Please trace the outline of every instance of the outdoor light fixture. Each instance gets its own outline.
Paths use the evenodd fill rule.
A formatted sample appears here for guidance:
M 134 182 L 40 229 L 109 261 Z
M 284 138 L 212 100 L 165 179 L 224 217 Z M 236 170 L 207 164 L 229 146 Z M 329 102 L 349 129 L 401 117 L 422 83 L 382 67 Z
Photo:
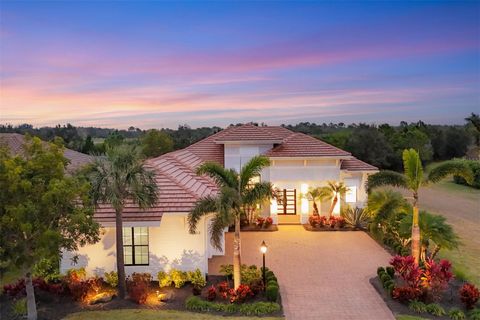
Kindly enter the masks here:
M 266 274 L 265 259 L 265 255 L 267 251 L 267 246 L 265 242 L 266 241 L 262 241 L 260 249 L 261 253 L 262 251 L 263 259 L 263 271 L 262 275 L 264 288 L 264 292 L 266 289 Z

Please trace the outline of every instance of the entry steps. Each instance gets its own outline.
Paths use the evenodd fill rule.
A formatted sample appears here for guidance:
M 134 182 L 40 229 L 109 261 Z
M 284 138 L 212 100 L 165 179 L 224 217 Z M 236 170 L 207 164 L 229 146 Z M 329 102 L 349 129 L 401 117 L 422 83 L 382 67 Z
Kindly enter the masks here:
M 300 225 L 300 215 L 280 215 L 280 214 L 276 217 L 278 217 L 278 225 Z

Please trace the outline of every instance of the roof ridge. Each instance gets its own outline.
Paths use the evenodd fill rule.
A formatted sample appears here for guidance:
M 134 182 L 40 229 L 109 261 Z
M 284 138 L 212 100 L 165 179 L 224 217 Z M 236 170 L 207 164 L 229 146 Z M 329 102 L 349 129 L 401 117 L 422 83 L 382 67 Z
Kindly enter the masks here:
M 308 137 L 314 139 L 323 143 L 327 145 L 340 151 L 348 153 L 350 156 L 351 154 L 351 153 L 342 149 L 339 148 L 322 140 L 322 139 L 303 133 L 299 132 L 297 132 Z

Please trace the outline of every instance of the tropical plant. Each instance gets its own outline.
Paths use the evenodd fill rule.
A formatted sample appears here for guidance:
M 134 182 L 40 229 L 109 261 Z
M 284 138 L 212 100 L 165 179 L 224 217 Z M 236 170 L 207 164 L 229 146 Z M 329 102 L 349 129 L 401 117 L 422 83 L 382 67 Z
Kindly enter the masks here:
M 339 196 L 345 194 L 347 190 L 347 188 L 343 182 L 328 181 L 327 186 L 321 187 L 320 196 L 322 200 L 327 201 L 331 201 L 331 204 L 328 215 L 329 218 L 332 217 L 334 208 L 339 200 Z
M 322 187 L 315 187 L 317 188 L 310 187 L 307 193 L 303 195 L 307 200 L 312 201 L 313 205 L 313 213 L 314 217 L 319 215 L 319 211 L 317 203 L 317 201 L 321 201 L 326 198 L 329 193 Z
M 56 139 L 54 143 L 45 143 L 36 137 L 32 138 L 27 136 L 25 142 L 22 155 L 13 156 L 6 150 L 0 147 L 0 264 L 1 268 L 18 270 L 24 276 L 27 302 L 28 319 L 37 319 L 37 314 L 33 278 L 34 267 L 44 259 L 55 259 L 62 250 L 75 252 L 82 245 L 96 243 L 99 239 L 99 225 L 93 220 L 93 208 L 89 194 L 89 185 L 77 176 L 65 173 L 68 161 L 64 156 L 64 149 L 60 141 Z
M 458 308 L 452 308 L 448 311 L 448 315 L 450 319 L 455 320 L 464 320 L 465 318 L 465 313 L 461 310 Z
M 450 249 L 456 249 L 460 243 L 457 235 L 454 231 L 451 225 L 448 224 L 444 216 L 432 214 L 422 210 L 419 216 L 419 225 L 421 232 L 421 256 L 422 260 L 426 260 L 427 258 L 434 259 L 441 248 Z M 412 221 L 412 213 L 411 211 L 401 219 L 399 226 L 399 233 L 402 238 L 409 238 L 411 233 Z M 428 258 L 427 256 L 427 251 L 432 242 L 435 246 Z
M 478 288 L 474 285 L 469 283 L 465 283 L 460 289 L 459 292 L 460 298 L 462 302 L 463 303 L 464 303 L 467 309 L 472 309 L 478 301 L 480 297 L 480 292 Z
M 92 188 L 92 196 L 96 205 L 101 204 L 110 204 L 114 209 L 116 213 L 116 253 L 118 280 L 118 293 L 120 298 L 125 299 L 125 289 L 126 291 L 123 240 L 123 211 L 126 204 L 133 202 L 143 209 L 153 206 L 157 199 L 157 186 L 154 173 L 146 168 L 142 159 L 139 155 L 135 147 L 122 145 L 115 148 L 108 149 L 105 157 L 97 157 L 90 170 L 89 177 Z
M 418 203 L 420 186 L 429 183 L 435 183 L 450 175 L 455 175 L 463 177 L 470 185 L 473 181 L 473 174 L 471 168 L 466 165 L 462 162 L 453 160 L 444 162 L 431 170 L 425 179 L 421 160 L 418 152 L 413 149 L 407 149 L 403 151 L 404 174 L 392 171 L 381 171 L 368 177 L 367 190 L 370 193 L 374 188 L 387 185 L 404 188 L 412 192 L 413 198 L 412 235 L 412 243 L 411 248 L 412 254 L 417 264 L 420 259 L 420 238 L 419 215 Z
M 232 169 L 226 169 L 217 163 L 211 162 L 206 162 L 197 169 L 197 174 L 201 175 L 204 174 L 212 178 L 218 186 L 219 190 L 218 194 L 214 196 L 209 196 L 199 199 L 194 207 L 188 216 L 189 228 L 191 233 L 195 233 L 198 223 L 203 216 L 213 213 L 213 217 L 209 232 L 211 237 L 211 242 L 214 247 L 221 249 L 221 242 L 224 228 L 233 224 L 235 229 L 234 235 L 233 252 L 233 269 L 234 287 L 236 290 L 241 283 L 240 230 L 240 218 L 245 215 L 245 208 L 252 205 L 270 198 L 273 194 L 271 182 L 258 182 L 252 183 L 252 179 L 259 176 L 262 170 L 270 165 L 269 158 L 262 156 L 255 156 L 243 166 L 239 173 Z
M 369 220 L 370 216 L 370 214 L 367 209 L 355 207 L 355 209 L 349 206 L 343 210 L 342 209 L 341 214 L 347 224 L 355 228 L 361 229 L 365 227 Z

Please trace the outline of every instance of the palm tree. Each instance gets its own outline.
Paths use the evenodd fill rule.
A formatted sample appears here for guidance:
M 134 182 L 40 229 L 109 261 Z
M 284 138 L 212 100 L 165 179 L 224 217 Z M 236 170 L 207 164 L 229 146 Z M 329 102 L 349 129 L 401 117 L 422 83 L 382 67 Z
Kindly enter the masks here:
M 153 206 L 157 199 L 157 187 L 154 172 L 146 169 L 137 151 L 134 147 L 126 146 L 118 146 L 107 151 L 105 156 L 96 158 L 89 174 L 89 179 L 92 186 L 92 197 L 96 205 L 110 203 L 116 212 L 116 252 L 118 279 L 118 294 L 120 298 L 124 299 L 126 290 L 125 277 L 124 255 L 123 242 L 123 226 L 122 213 L 126 203 L 131 201 L 143 209 Z
M 313 202 L 313 207 L 314 213 L 312 214 L 318 216 L 319 212 L 318 207 L 316 202 L 318 201 L 322 201 L 326 194 L 322 188 L 323 187 L 317 187 L 315 188 L 309 188 L 308 192 L 304 195 L 303 196 L 308 200 Z
M 221 250 L 221 241 L 224 228 L 234 224 L 233 267 L 234 288 L 236 289 L 241 283 L 241 276 L 240 271 L 241 267 L 240 246 L 240 220 L 246 207 L 264 200 L 266 200 L 272 196 L 272 185 L 268 182 L 263 182 L 251 183 L 252 178 L 259 176 L 262 170 L 270 165 L 269 159 L 262 156 L 256 156 L 243 166 L 239 173 L 232 169 L 227 169 L 216 163 L 212 162 L 206 162 L 197 169 L 197 174 L 204 174 L 212 178 L 218 186 L 219 190 L 218 194 L 214 196 L 209 196 L 199 199 L 194 207 L 188 215 L 189 228 L 191 233 L 195 233 L 198 223 L 203 216 L 213 213 L 214 215 L 209 231 L 211 236 L 211 242 L 213 246 Z
M 343 182 L 339 182 L 329 181 L 327 183 L 328 185 L 320 188 L 319 195 L 320 193 L 319 197 L 323 200 L 328 201 L 332 201 L 331 204 L 329 211 L 328 217 L 332 217 L 333 211 L 339 199 L 339 195 L 344 194 L 347 192 L 347 188 Z
M 440 215 L 435 215 L 422 210 L 419 216 L 419 224 L 421 231 L 421 254 L 422 260 L 426 260 L 427 250 L 432 242 L 435 246 L 431 253 L 430 259 L 434 258 L 441 248 L 449 249 L 456 249 L 460 243 L 458 236 L 454 231 L 451 225 L 448 224 L 445 217 Z M 412 217 L 412 212 L 411 212 L 400 221 L 399 231 L 402 237 L 408 238 L 411 231 Z
M 430 183 L 435 183 L 450 175 L 455 175 L 463 177 L 470 185 L 473 181 L 473 174 L 471 168 L 460 161 L 452 160 L 444 162 L 432 169 L 425 178 L 421 161 L 418 152 L 413 149 L 403 150 L 404 173 L 402 174 L 397 172 L 385 170 L 369 176 L 367 183 L 367 191 L 370 193 L 374 188 L 387 185 L 406 189 L 412 192 L 413 196 L 412 236 L 411 237 L 412 241 L 411 250 L 412 255 L 418 264 L 420 257 L 420 238 L 419 215 L 418 202 L 420 186 Z

